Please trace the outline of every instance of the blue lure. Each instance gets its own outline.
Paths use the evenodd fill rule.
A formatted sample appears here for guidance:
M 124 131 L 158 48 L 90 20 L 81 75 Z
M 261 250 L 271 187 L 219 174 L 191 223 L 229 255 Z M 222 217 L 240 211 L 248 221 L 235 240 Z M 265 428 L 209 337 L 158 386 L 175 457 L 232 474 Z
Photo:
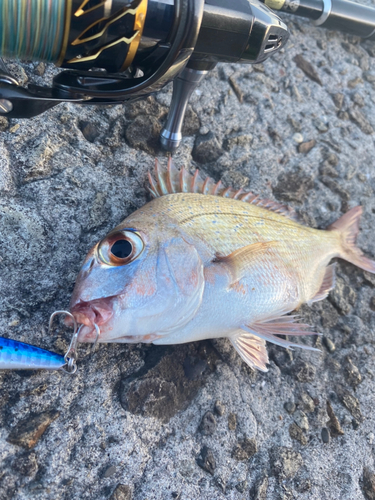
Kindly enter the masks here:
M 64 356 L 29 344 L 1 337 L 0 338 L 0 370 L 7 370 L 11 369 L 20 370 L 20 369 L 31 370 L 45 369 L 46 370 L 61 370 L 67 373 L 72 374 L 76 372 L 77 368 L 76 362 L 77 358 L 77 346 L 80 329 L 83 325 L 79 328 L 73 315 L 68 311 L 56 311 L 50 316 L 49 329 L 50 333 L 53 320 L 56 315 L 63 314 L 71 317 L 74 327 L 73 336 L 67 352 Z M 97 329 L 97 338 L 100 333 L 99 328 L 95 325 Z
M 0 370 L 5 369 L 24 369 L 31 370 L 36 369 L 58 370 L 65 369 L 67 362 L 63 356 L 47 350 L 17 341 L 0 337 Z

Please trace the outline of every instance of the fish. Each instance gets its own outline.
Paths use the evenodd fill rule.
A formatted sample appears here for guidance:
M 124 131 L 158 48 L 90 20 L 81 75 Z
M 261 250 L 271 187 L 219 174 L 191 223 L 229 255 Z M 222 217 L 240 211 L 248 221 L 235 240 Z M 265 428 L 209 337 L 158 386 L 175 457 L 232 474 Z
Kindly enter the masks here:
M 341 258 L 371 273 L 375 273 L 375 262 L 365 256 L 356 244 L 362 207 L 354 207 L 324 230 L 309 227 L 302 222 L 293 208 L 269 199 L 263 199 L 249 191 L 235 189 L 202 177 L 198 170 L 192 175 L 183 167 L 180 172 L 170 159 L 166 168 L 155 162 L 155 179 L 149 174 L 151 201 L 130 215 L 90 250 L 77 277 L 70 304 L 70 312 L 81 326 L 78 342 L 178 344 L 206 339 L 228 338 L 241 357 L 251 368 L 266 371 L 269 362 L 266 341 L 288 348 L 318 349 L 307 344 L 293 343 L 288 336 L 317 335 L 309 325 L 299 322 L 297 314 L 290 314 L 304 304 L 323 300 L 335 286 L 335 263 L 330 263 L 333 258 Z
M 65 370 L 67 362 L 63 356 L 58 354 L 29 344 L 18 341 L 0 337 L 0 370 L 10 369 L 21 370 L 36 370 L 40 369 L 53 370 Z

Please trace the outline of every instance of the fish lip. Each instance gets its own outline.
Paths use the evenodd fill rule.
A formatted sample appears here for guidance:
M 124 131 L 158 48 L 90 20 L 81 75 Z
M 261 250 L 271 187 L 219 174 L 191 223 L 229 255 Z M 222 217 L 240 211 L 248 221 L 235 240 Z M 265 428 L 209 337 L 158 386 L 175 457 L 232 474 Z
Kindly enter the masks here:
M 92 327 L 92 330 L 95 330 L 94 324 L 100 327 L 103 325 L 107 324 L 114 314 L 113 302 L 116 296 L 110 296 L 90 301 L 78 300 L 70 309 L 71 314 L 73 315 L 77 323 L 77 324 L 84 325 L 88 327 Z M 66 326 L 73 326 L 73 321 L 70 317 L 66 317 L 65 322 Z

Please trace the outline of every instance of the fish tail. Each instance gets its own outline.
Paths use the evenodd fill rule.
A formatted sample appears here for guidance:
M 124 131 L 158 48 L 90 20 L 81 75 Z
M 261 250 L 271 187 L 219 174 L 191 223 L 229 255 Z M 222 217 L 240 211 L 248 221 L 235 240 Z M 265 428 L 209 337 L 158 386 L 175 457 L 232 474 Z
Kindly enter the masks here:
M 349 262 L 364 270 L 375 274 L 375 262 L 364 255 L 362 251 L 356 246 L 356 241 L 359 231 L 359 223 L 362 212 L 362 206 L 357 206 L 350 210 L 327 228 L 328 230 L 337 231 L 341 234 L 341 251 L 339 257 L 340 257 Z

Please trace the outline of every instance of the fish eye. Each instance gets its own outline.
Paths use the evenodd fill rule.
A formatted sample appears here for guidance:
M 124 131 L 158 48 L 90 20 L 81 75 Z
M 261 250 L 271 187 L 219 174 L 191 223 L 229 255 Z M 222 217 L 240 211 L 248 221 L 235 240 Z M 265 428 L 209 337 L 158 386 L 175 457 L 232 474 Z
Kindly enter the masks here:
M 124 230 L 122 231 L 116 231 L 106 236 L 100 243 L 98 249 L 98 257 L 106 264 L 114 266 L 119 266 L 127 264 L 135 260 L 140 254 L 144 248 L 144 244 L 142 239 L 136 232 Z
M 126 258 L 130 256 L 132 252 L 133 248 L 131 242 L 127 240 L 122 239 L 117 241 L 112 245 L 112 246 L 110 250 L 111 253 L 116 257 L 120 259 Z

